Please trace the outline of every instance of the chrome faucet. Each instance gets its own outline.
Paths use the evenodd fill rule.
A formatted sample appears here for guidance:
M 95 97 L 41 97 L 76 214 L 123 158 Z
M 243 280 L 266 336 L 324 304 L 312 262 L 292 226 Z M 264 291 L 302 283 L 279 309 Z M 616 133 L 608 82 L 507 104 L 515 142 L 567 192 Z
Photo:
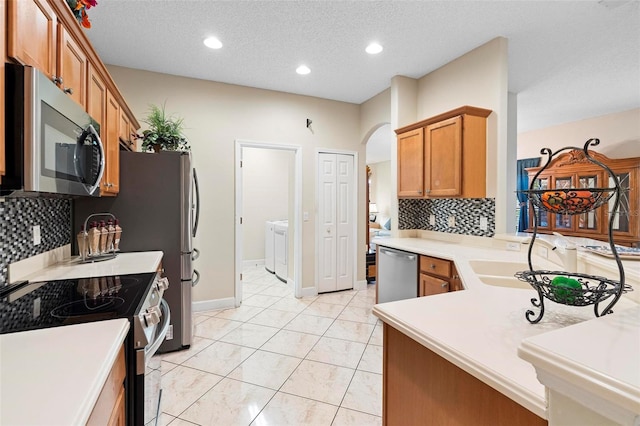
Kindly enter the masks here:
M 552 243 L 544 239 L 538 238 L 535 239 L 534 244 L 540 244 L 550 249 L 558 256 L 565 271 L 572 273 L 577 272 L 577 249 L 575 244 L 571 242 L 564 236 L 557 232 L 552 233 L 558 237 Z M 531 237 L 526 243 L 531 243 Z

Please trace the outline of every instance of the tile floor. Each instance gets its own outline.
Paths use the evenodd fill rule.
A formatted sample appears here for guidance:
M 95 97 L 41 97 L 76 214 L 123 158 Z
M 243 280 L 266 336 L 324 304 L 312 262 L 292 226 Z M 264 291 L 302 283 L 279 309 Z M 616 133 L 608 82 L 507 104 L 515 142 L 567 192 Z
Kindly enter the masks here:
M 235 425 L 334 425 L 381 425 L 382 395 L 382 323 L 370 313 L 376 296 L 374 284 L 361 291 L 346 291 L 299 299 L 294 298 L 292 289 L 260 266 L 244 271 L 244 300 L 240 308 L 194 313 L 195 332 L 194 341 L 189 350 L 161 355 L 163 379 L 162 414 L 159 424 L 175 426 L 212 425 L 228 426 Z

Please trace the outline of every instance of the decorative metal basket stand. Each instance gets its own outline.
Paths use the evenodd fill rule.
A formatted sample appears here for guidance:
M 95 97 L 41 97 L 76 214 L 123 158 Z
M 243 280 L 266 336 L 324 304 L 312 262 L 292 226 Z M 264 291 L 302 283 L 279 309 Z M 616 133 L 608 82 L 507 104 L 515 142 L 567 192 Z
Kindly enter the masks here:
M 600 143 L 599 139 L 588 139 L 583 148 L 575 147 L 565 147 L 553 152 L 548 148 L 543 148 L 540 154 L 548 156 L 546 163 L 536 174 L 532 180 L 528 191 L 524 191 L 533 205 L 534 230 L 528 252 L 528 262 L 530 270 L 516 273 L 517 278 L 530 284 L 538 292 L 538 298 L 532 298 L 531 303 L 540 310 L 537 315 L 533 310 L 527 310 L 525 317 L 532 324 L 539 323 L 545 312 L 544 299 L 546 298 L 557 303 L 574 306 L 594 305 L 594 312 L 596 317 L 611 313 L 612 309 L 624 292 L 631 290 L 630 286 L 625 285 L 624 269 L 614 243 L 612 234 L 614 220 L 619 208 L 620 187 L 618 179 L 609 167 L 590 156 L 588 146 L 596 146 Z M 582 214 L 605 205 L 614 196 L 614 206 L 609 215 L 608 236 L 610 248 L 619 270 L 619 281 L 597 276 L 567 271 L 534 270 L 531 259 L 532 251 L 538 232 L 538 209 L 542 209 L 550 213 L 568 215 Z M 561 152 L 582 148 L 588 161 L 604 169 L 614 183 L 615 187 L 599 188 L 535 189 L 537 178 L 550 165 L 553 158 Z M 600 303 L 608 302 L 604 308 L 600 310 Z M 572 286 L 565 284 L 570 279 Z

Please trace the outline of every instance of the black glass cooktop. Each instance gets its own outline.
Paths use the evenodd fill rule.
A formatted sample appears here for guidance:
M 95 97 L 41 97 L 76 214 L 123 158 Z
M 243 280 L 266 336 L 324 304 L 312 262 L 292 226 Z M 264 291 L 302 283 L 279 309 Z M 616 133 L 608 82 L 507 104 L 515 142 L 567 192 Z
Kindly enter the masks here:
M 138 274 L 30 283 L 0 290 L 0 334 L 95 321 L 122 318 L 130 318 L 139 312 L 144 299 L 153 281 L 155 273 Z

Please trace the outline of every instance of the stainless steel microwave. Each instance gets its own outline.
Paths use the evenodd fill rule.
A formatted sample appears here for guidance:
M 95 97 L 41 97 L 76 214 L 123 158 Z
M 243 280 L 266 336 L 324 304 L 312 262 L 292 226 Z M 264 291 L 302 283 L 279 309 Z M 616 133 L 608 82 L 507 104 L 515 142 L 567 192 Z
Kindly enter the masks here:
M 99 188 L 105 165 L 105 152 L 99 135 L 100 129 L 99 124 L 44 74 L 32 67 L 6 64 L 5 83 L 5 150 L 6 172 L 1 181 L 0 188 L 2 195 L 29 193 L 46 193 L 82 196 L 99 196 Z

